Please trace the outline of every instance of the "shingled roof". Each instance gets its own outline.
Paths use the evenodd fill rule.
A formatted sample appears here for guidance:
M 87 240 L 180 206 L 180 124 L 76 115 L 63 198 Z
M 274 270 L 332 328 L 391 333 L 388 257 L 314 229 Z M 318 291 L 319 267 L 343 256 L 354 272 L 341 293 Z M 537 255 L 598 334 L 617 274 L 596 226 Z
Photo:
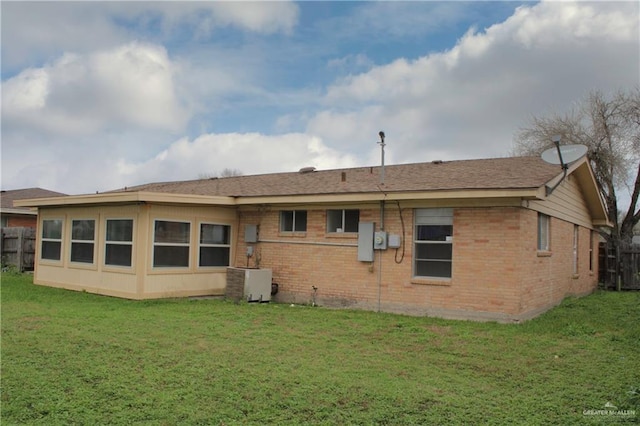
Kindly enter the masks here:
M 137 191 L 195 195 L 244 197 L 362 193 L 377 192 L 398 192 L 452 190 L 507 189 L 520 189 L 539 188 L 561 172 L 560 167 L 547 164 L 538 157 L 511 157 L 505 158 L 420 163 L 385 166 L 385 184 L 380 186 L 380 167 L 365 167 L 342 169 L 241 176 L 183 181 L 152 183 L 122 189 L 112 192 L 133 192 Z
M 65 196 L 66 194 L 61 193 L 40 188 L 25 188 L 27 189 L 5 190 L 0 191 L 0 198 L 1 208 L 3 211 L 14 210 L 22 210 L 29 211 L 29 208 L 19 207 L 14 207 L 14 201 L 16 200 L 31 199 L 49 197 Z

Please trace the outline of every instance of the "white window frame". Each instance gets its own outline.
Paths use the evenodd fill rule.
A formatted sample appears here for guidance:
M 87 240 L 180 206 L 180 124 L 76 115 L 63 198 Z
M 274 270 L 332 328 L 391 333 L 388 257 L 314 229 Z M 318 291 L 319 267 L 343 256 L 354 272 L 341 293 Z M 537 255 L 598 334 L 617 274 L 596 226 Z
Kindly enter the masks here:
M 590 230 L 589 233 L 590 240 L 589 251 L 589 271 L 592 272 L 594 271 L 594 261 L 595 263 L 594 254 L 594 244 L 595 246 L 594 238 L 594 234 L 595 234 L 593 230 Z
M 543 213 L 538 213 L 537 224 L 537 250 L 540 251 L 546 252 L 550 251 L 551 229 L 551 217 Z
M 572 271 L 573 275 L 578 275 L 579 271 L 579 226 L 574 224 L 573 235 L 573 242 Z
M 326 233 L 351 233 L 356 234 L 358 231 L 358 225 L 360 218 L 360 209 L 328 209 L 326 212 Z M 353 212 L 357 212 L 358 216 L 358 220 L 356 222 L 356 226 L 355 230 L 346 230 L 345 228 L 347 211 Z M 341 225 L 334 228 L 330 228 L 330 216 L 329 218 L 331 212 L 341 212 Z
M 75 265 L 96 265 L 96 237 L 98 230 L 98 222 L 95 218 L 87 217 L 82 218 L 71 218 L 70 221 L 69 237 L 70 241 L 69 256 L 69 262 Z M 77 239 L 73 238 L 74 222 L 80 222 L 83 221 L 93 221 L 93 239 L 89 240 L 81 239 Z M 74 244 L 92 244 L 92 257 L 91 262 L 89 262 L 78 260 L 73 260 L 73 252 Z
M 40 253 L 40 260 L 51 262 L 61 262 L 63 254 L 63 239 L 65 228 L 65 222 L 64 218 L 42 218 L 41 229 L 40 236 L 41 234 Z M 60 239 L 48 238 L 44 237 L 44 233 L 45 227 L 43 223 L 47 221 L 60 221 Z M 60 247 L 60 253 L 58 259 L 43 258 L 43 247 L 42 247 L 45 242 L 59 243 Z
M 280 232 L 294 232 L 301 233 L 307 231 L 308 215 L 308 210 L 281 210 L 280 213 L 280 224 L 279 228 Z M 304 229 L 296 229 L 297 220 L 297 216 L 301 214 L 299 213 L 304 213 L 305 218 L 304 219 Z M 284 223 L 285 225 L 284 214 L 292 214 L 292 229 L 285 229 Z
M 151 255 L 152 268 L 161 270 L 170 269 L 189 269 L 191 265 L 191 244 L 193 228 L 193 223 L 188 220 L 171 219 L 155 218 L 152 223 L 152 257 Z M 167 222 L 189 224 L 188 243 L 174 243 L 156 242 L 156 222 Z M 188 247 L 187 265 L 164 265 L 156 266 L 156 247 Z
M 414 244 L 413 269 L 413 278 L 418 279 L 438 280 L 447 281 L 451 280 L 453 275 L 453 208 L 427 208 L 423 209 L 414 209 Z M 418 240 L 418 226 L 451 226 L 451 235 L 446 237 L 445 241 L 431 240 Z M 451 248 L 451 257 L 449 260 L 440 258 L 428 258 L 420 259 L 417 255 L 419 245 L 449 245 Z M 418 275 L 418 262 L 449 262 L 451 266 L 451 271 L 449 276 L 433 275 Z
M 232 250 L 231 252 L 232 240 L 232 226 L 228 224 L 213 222 L 200 222 L 198 228 L 198 268 L 225 268 L 231 265 L 231 258 Z M 229 252 L 228 256 L 229 260 L 227 265 L 201 265 L 201 249 L 204 247 L 214 247 L 227 248 Z M 202 243 L 201 235 L 202 233 L 202 226 L 205 225 L 223 226 L 228 228 L 228 244 L 220 244 Z
M 104 254 L 103 263 L 106 267 L 113 268 L 123 268 L 130 269 L 133 267 L 134 251 L 134 241 L 135 237 L 136 223 L 134 219 L 130 217 L 116 217 L 112 218 L 105 218 L 104 231 Z M 111 221 L 126 221 L 132 221 L 132 230 L 131 241 L 124 241 L 108 240 L 108 223 Z M 131 251 L 130 266 L 123 265 L 107 263 L 107 250 L 108 246 L 131 246 Z

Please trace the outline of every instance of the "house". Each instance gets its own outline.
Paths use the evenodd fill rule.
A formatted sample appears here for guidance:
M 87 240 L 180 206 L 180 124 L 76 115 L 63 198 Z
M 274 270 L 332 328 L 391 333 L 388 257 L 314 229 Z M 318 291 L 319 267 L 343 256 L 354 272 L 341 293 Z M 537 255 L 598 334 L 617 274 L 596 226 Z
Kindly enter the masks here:
M 48 197 L 62 196 L 66 194 L 39 188 L 27 188 L 29 189 L 3 190 L 0 191 L 0 227 L 20 227 L 35 228 L 37 223 L 37 212 L 31 208 L 25 207 L 18 207 L 14 206 L 14 201 L 18 200 Z
M 560 168 L 533 157 L 507 158 L 423 163 L 386 166 L 382 183 L 380 166 L 318 171 L 308 167 L 295 172 L 147 184 L 106 193 L 30 200 L 20 205 L 38 208 L 40 229 L 34 283 L 133 299 L 214 295 L 225 295 L 227 266 L 269 268 L 279 288 L 275 301 L 306 304 L 313 298 L 320 305 L 477 320 L 517 321 L 531 318 L 559 303 L 567 295 L 585 295 L 597 288 L 597 228 L 610 225 L 589 161 L 585 157 L 570 164 L 565 178 Z

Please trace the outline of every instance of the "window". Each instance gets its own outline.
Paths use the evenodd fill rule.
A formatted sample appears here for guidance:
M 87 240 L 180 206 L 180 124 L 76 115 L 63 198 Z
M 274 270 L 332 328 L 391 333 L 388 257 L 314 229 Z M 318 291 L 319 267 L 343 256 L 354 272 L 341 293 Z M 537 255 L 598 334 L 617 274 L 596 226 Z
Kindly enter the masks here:
M 280 211 L 280 232 L 306 232 L 307 226 L 307 211 L 302 210 L 294 211 Z
M 415 229 L 414 242 L 415 246 L 414 257 L 414 276 L 418 277 L 439 278 L 452 278 L 452 248 L 453 226 L 453 210 L 448 208 L 416 209 L 415 214 Z
M 594 231 L 592 230 L 590 231 L 589 254 L 589 271 L 593 273 L 594 267 Z
M 105 265 L 123 266 L 130 267 L 132 263 L 133 231 L 133 219 L 106 219 L 105 258 Z
M 226 225 L 212 224 L 200 224 L 199 257 L 199 267 L 229 266 L 230 262 L 230 226 Z
M 88 263 L 93 263 L 94 259 L 95 224 L 95 220 L 89 219 L 84 220 L 72 220 L 71 241 L 71 262 Z
M 549 251 L 550 247 L 550 217 L 542 213 L 538 213 L 538 228 L 537 249 L 541 251 Z
M 41 259 L 54 260 L 61 261 L 62 231 L 62 227 L 63 221 L 60 219 L 46 219 L 42 221 L 42 232 Z
M 186 222 L 176 222 L 172 221 L 156 220 L 154 226 L 154 242 L 153 267 L 189 267 L 190 242 L 190 223 Z
M 579 271 L 578 270 L 578 256 L 579 248 L 578 250 L 579 244 L 579 227 L 578 225 L 574 225 L 573 240 L 573 267 L 572 274 L 577 275 Z
M 333 233 L 338 232 L 358 232 L 359 214 L 359 210 L 327 210 L 327 232 Z

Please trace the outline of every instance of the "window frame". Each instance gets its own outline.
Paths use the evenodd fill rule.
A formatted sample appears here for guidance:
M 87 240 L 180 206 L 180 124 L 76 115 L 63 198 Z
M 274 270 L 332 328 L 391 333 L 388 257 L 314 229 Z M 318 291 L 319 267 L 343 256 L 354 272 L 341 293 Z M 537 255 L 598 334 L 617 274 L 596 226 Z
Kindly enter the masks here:
M 326 212 L 326 232 L 329 234 L 342 234 L 340 233 L 357 234 L 358 232 L 358 224 L 360 220 L 360 209 L 327 209 Z M 347 212 L 357 212 L 357 217 L 355 223 L 355 230 L 346 230 L 347 218 Z M 340 226 L 335 227 L 335 231 L 330 228 L 330 213 L 341 212 Z M 350 218 L 349 222 L 353 222 L 353 218 Z
M 98 222 L 96 218 L 86 217 L 81 217 L 77 218 L 70 218 L 69 241 L 70 241 L 69 254 L 69 262 L 75 266 L 82 265 L 89 266 L 96 265 L 96 245 L 98 229 Z M 82 222 L 87 221 L 93 222 L 93 240 L 74 238 L 74 222 Z M 80 245 L 81 244 L 92 245 L 91 256 L 91 262 L 80 260 L 74 260 L 74 244 Z
M 579 273 L 579 225 L 574 224 L 573 232 L 572 265 L 572 274 L 576 277 Z
M 232 226 L 229 224 L 214 222 L 210 222 L 199 222 L 198 227 L 198 255 L 197 266 L 202 269 L 204 268 L 208 269 L 217 268 L 226 268 L 231 266 L 232 260 Z M 202 251 L 201 251 L 203 247 L 224 248 L 228 249 L 228 261 L 226 265 L 202 265 Z M 227 228 L 227 233 L 228 241 L 226 244 L 208 243 L 202 243 L 202 225 L 207 225 L 222 226 Z
M 551 218 L 549 215 L 539 212 L 538 211 L 537 220 L 537 250 L 540 252 L 551 252 Z
M 595 243 L 594 238 L 594 234 L 595 234 L 593 230 L 589 230 L 590 243 L 589 248 L 589 272 L 593 273 L 594 271 L 594 247 Z
M 420 208 L 414 210 L 413 247 L 414 253 L 412 261 L 412 278 L 418 280 L 450 281 L 453 277 L 453 259 L 454 261 L 453 242 L 454 225 L 453 220 L 453 208 Z M 450 265 L 450 271 L 448 276 L 436 275 L 418 275 L 418 262 L 439 262 L 443 263 L 448 262 Z M 442 246 L 446 245 L 450 246 L 450 259 L 440 258 L 436 257 L 432 258 L 418 258 L 418 246 L 429 246 L 427 245 Z M 424 226 L 443 227 L 451 227 L 450 235 L 445 236 L 445 240 L 424 240 L 418 239 L 419 233 L 419 228 Z
M 136 228 L 136 222 L 134 218 L 128 217 L 114 217 L 110 218 L 105 218 L 104 225 L 104 243 L 103 266 L 110 268 L 115 268 L 132 269 L 134 264 L 134 244 Z M 132 230 L 131 235 L 131 240 L 129 241 L 109 240 L 108 230 L 109 230 L 109 221 L 131 221 L 131 226 Z M 108 246 L 128 246 L 131 248 L 130 263 L 128 266 L 119 264 L 107 263 Z
M 281 210 L 279 217 L 279 232 L 284 233 L 306 233 L 308 224 L 308 210 Z M 304 229 L 298 229 L 296 225 L 299 223 L 297 219 L 300 213 L 304 213 Z M 292 229 L 285 229 L 285 220 L 284 215 L 291 213 L 291 221 Z
M 53 217 L 51 218 L 43 218 L 40 225 L 41 225 L 40 237 L 41 239 L 40 243 L 40 247 L 39 260 L 47 262 L 54 262 L 61 263 L 63 256 L 63 238 L 65 230 L 65 218 L 59 218 Z M 44 222 L 48 221 L 50 222 L 55 221 L 60 222 L 60 238 L 50 238 L 44 236 L 45 229 Z M 59 255 L 57 259 L 47 258 L 43 257 L 44 252 L 43 247 L 44 242 L 53 243 L 59 243 Z
M 155 270 L 180 269 L 189 269 L 191 266 L 191 258 L 192 252 L 191 248 L 192 244 L 192 233 L 193 223 L 189 220 L 154 218 L 152 222 L 152 226 L 151 230 L 152 234 L 152 240 L 151 267 Z M 156 224 L 159 222 L 163 222 L 188 224 L 187 241 L 186 243 L 180 242 L 156 242 Z M 188 250 L 187 255 L 187 265 L 156 265 L 156 247 L 187 247 Z

